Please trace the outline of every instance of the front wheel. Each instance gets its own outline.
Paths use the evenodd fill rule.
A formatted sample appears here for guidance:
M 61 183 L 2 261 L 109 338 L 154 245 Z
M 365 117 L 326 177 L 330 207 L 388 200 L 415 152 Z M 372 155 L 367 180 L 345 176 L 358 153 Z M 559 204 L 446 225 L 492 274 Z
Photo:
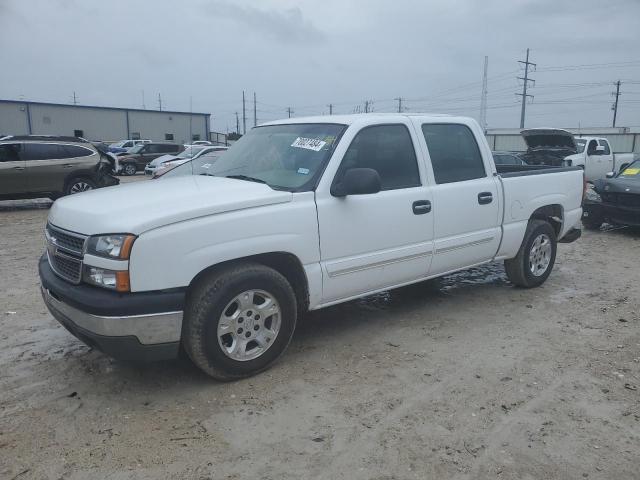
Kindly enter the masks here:
M 212 272 L 197 283 L 189 294 L 185 312 L 183 331 L 184 347 L 191 360 L 203 371 L 217 380 L 228 381 L 253 375 L 267 368 L 284 352 L 292 337 L 297 321 L 296 297 L 290 284 L 279 272 L 259 264 L 239 264 Z
M 66 195 L 70 195 L 83 192 L 92 190 L 96 188 L 95 183 L 89 179 L 85 178 L 74 178 L 76 179 L 71 179 L 68 183 L 65 191 Z
M 128 176 L 131 176 L 136 174 L 137 170 L 136 166 L 134 164 L 128 163 L 124 165 L 123 169 L 123 173 Z
M 554 266 L 557 248 L 556 234 L 552 226 L 544 220 L 531 220 L 527 227 L 523 242 L 515 258 L 505 260 L 505 268 L 508 279 L 516 286 L 527 288 L 537 287 L 546 281 Z

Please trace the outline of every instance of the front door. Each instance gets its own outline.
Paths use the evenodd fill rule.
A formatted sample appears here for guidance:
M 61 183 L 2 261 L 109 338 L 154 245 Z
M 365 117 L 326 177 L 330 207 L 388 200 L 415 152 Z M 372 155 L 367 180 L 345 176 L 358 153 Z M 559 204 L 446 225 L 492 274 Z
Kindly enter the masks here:
M 431 193 L 427 186 L 424 165 L 418 163 L 415 149 L 416 139 L 411 124 L 371 125 L 359 131 L 352 140 L 332 181 L 337 183 L 349 168 L 371 168 L 377 171 L 381 179 L 382 190 L 374 194 L 334 197 L 326 189 L 319 189 L 316 195 L 318 214 L 323 285 L 323 303 L 329 303 L 427 277 L 432 254 L 433 220 L 430 213 Z
M 21 157 L 21 150 L 22 144 L 18 143 L 7 143 L 0 145 L 0 195 L 5 195 L 26 193 L 27 189 L 27 181 L 25 161 Z
M 435 239 L 434 246 L 434 257 L 431 267 L 431 274 L 439 274 L 487 261 L 495 256 L 501 240 L 500 198 L 498 187 L 491 164 L 484 160 L 473 132 L 468 126 L 460 124 L 425 124 L 421 126 L 429 154 L 435 183 L 432 187 L 433 195 L 433 210 Z

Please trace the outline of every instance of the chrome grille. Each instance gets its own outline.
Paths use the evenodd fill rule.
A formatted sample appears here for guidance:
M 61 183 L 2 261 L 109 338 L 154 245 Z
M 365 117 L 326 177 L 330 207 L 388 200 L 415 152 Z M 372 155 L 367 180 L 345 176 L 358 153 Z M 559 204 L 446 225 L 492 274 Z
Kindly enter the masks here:
M 74 283 L 79 283 L 81 279 L 82 269 L 82 261 L 79 259 L 65 255 L 58 251 L 52 255 L 48 255 L 50 265 L 51 265 L 54 272 L 63 278 Z
M 83 253 L 84 243 L 87 237 L 76 233 L 66 231 L 47 223 L 46 234 L 48 242 L 53 244 L 58 247 L 72 253 L 82 256 Z
M 61 229 L 50 224 L 47 224 L 45 232 L 47 243 L 47 255 L 49 263 L 52 269 L 57 275 L 66 280 L 76 284 L 80 283 L 82 275 L 84 243 L 88 237 Z

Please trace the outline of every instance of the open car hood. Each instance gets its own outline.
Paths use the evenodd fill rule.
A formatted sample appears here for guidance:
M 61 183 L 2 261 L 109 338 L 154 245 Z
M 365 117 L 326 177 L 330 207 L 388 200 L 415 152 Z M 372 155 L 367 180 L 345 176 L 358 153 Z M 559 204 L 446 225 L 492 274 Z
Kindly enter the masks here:
M 529 151 L 535 150 L 558 149 L 566 150 L 566 155 L 577 153 L 577 148 L 573 134 L 565 130 L 549 128 L 522 129 L 521 133 Z

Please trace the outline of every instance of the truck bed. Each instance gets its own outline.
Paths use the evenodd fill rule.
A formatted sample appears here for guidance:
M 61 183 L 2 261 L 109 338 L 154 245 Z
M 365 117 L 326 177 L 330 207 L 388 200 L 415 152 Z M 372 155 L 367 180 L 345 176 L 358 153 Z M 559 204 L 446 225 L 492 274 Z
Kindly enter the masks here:
M 551 173 L 556 173 L 577 170 L 582 170 L 582 168 L 577 166 L 573 167 L 558 167 L 542 165 L 496 165 L 497 172 L 501 177 L 505 178 L 521 176 L 546 174 Z

